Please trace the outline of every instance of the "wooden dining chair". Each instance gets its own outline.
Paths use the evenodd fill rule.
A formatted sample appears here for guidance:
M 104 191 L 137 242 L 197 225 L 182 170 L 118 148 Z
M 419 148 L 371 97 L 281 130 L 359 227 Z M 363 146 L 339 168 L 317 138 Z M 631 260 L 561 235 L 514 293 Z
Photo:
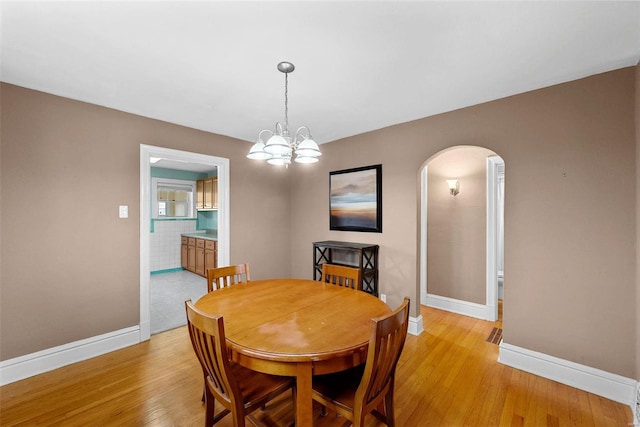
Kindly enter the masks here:
M 234 427 L 245 427 L 245 418 L 249 417 L 253 424 L 262 425 L 259 421 L 249 414 L 254 411 L 287 390 L 292 389 L 292 394 L 295 414 L 295 383 L 293 378 L 265 374 L 250 370 L 228 359 L 228 351 L 226 346 L 223 316 L 212 316 L 196 308 L 191 301 L 187 300 L 185 304 L 187 316 L 187 324 L 192 345 L 203 371 L 205 378 L 205 426 L 212 426 L 231 412 Z M 226 409 L 214 415 L 214 404 L 216 400 Z
M 245 263 L 236 265 L 221 267 L 207 270 L 207 282 L 208 292 L 235 284 L 249 282 L 250 278 L 249 264 Z
M 326 415 L 325 408 L 329 408 L 346 419 L 345 425 L 352 424 L 356 427 L 364 426 L 365 416 L 370 413 L 390 427 L 395 425 L 393 405 L 395 370 L 403 348 L 408 328 L 409 306 L 410 299 L 405 297 L 404 302 L 389 315 L 372 319 L 367 358 L 365 364 L 349 370 L 332 374 L 313 376 L 313 399 L 325 406 L 322 414 Z
M 321 281 L 327 283 L 359 290 L 361 289 L 361 272 L 359 268 L 355 268 L 332 264 L 325 263 L 322 267 L 322 272 Z

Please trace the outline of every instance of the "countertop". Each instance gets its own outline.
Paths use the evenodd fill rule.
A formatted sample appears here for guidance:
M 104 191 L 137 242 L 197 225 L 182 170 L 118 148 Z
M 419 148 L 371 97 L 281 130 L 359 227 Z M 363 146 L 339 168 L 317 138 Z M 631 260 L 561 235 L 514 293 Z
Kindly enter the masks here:
M 206 232 L 182 233 L 181 236 L 186 237 L 198 238 L 202 239 L 218 241 L 217 232 L 213 231 L 208 231 Z

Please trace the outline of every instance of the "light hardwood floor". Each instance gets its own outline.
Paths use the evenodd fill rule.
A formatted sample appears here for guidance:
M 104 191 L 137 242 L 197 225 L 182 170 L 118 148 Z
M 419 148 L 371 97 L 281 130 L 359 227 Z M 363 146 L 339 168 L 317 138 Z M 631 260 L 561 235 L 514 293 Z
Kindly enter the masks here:
M 627 406 L 496 363 L 499 346 L 486 341 L 493 328 L 501 326 L 500 322 L 492 323 L 429 308 L 421 307 L 426 330 L 418 337 L 409 335 L 397 371 L 395 403 L 397 426 L 628 426 L 632 421 L 631 409 Z M 0 426 L 54 426 L 198 426 L 203 424 L 204 408 L 200 401 L 202 390 L 202 373 L 191 347 L 186 328 L 182 327 L 153 336 L 148 342 L 0 387 Z M 270 425 L 288 425 L 294 420 L 290 398 L 284 396 L 254 414 Z M 343 420 L 330 413 L 327 417 L 319 417 L 319 407 L 314 407 L 314 426 L 340 426 Z M 367 427 L 383 425 L 370 416 L 367 421 Z M 233 425 L 229 416 L 218 425 L 225 427 Z

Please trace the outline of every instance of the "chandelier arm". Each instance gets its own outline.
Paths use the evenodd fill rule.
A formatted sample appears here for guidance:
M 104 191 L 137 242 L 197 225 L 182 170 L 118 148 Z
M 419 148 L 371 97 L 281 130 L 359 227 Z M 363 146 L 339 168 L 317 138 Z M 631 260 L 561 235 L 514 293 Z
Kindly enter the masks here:
M 311 134 L 310 129 L 306 126 L 302 126 L 297 129 L 295 133 L 294 142 L 296 145 L 298 144 L 305 139 L 310 138 L 311 138 Z
M 274 132 L 268 129 L 264 129 L 260 131 L 258 136 L 258 140 L 262 140 L 264 141 L 266 140 L 262 138 L 263 133 L 267 132 L 268 133 L 270 134 L 269 137 L 273 135 L 274 133 Z

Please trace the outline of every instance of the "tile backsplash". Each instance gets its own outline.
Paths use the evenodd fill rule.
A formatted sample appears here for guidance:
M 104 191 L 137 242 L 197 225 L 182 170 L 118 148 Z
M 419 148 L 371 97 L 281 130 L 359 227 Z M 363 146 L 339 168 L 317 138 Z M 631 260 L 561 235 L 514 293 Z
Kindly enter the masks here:
M 191 233 L 196 232 L 196 219 L 186 219 L 184 220 L 154 221 L 154 231 L 150 235 L 150 269 L 152 273 L 158 271 L 173 269 L 181 267 L 181 255 L 180 250 L 182 233 Z

